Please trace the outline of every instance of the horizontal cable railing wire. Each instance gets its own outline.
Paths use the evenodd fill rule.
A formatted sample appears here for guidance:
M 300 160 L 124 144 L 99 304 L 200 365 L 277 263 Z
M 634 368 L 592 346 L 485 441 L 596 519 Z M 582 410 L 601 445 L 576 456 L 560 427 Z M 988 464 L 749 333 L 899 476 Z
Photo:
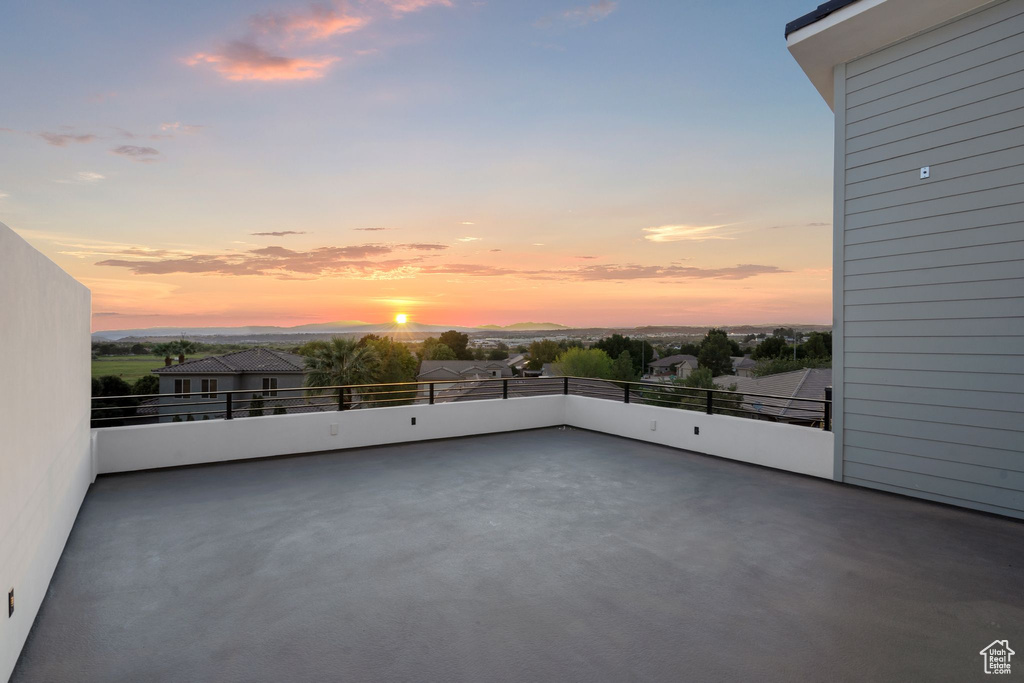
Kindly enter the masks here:
M 404 405 L 421 405 L 463 401 L 523 398 L 564 394 L 584 397 L 802 425 L 831 430 L 831 387 L 826 389 L 824 398 L 790 397 L 690 387 L 662 382 L 625 381 L 575 377 L 533 378 L 488 378 L 461 380 L 401 382 L 337 386 L 282 388 L 263 392 L 251 390 L 92 397 L 92 427 L 111 427 L 158 421 L 190 421 L 351 410 Z

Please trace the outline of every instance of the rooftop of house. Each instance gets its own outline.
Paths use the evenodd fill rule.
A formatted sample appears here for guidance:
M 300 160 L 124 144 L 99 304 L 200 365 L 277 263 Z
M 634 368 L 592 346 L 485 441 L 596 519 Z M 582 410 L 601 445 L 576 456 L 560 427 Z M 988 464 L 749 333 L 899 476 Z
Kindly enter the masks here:
M 503 376 L 511 376 L 511 369 L 504 360 L 491 361 L 485 360 L 425 360 L 421 362 L 418 378 L 426 380 L 447 378 L 454 379 L 477 375 L 484 376 L 490 376 L 493 371 L 497 371 Z
M 1024 623 L 1024 597 L 1019 589 L 1024 547 L 1015 521 L 583 430 L 555 428 L 99 477 L 88 493 L 11 682 L 139 680 L 759 680 L 967 680 L 980 674 L 977 650 L 992 639 L 993 608 L 1004 624 Z
M 734 369 L 753 369 L 758 364 L 748 356 L 739 356 L 737 357 L 731 357 Z
M 819 368 L 817 369 L 804 369 L 760 377 L 746 377 L 725 375 L 714 378 L 715 384 L 724 388 L 735 384 L 739 393 L 786 397 L 791 400 L 784 401 L 766 398 L 751 398 L 745 401 L 747 407 L 767 415 L 785 418 L 816 418 L 821 408 L 818 404 L 800 401 L 799 399 L 825 399 L 825 389 L 832 385 L 832 368 Z
M 303 356 L 265 348 L 254 348 L 218 356 L 212 356 L 187 360 L 183 363 L 175 364 L 159 368 L 152 371 L 157 374 L 231 374 L 254 373 L 302 373 L 306 370 Z
M 686 354 L 676 354 L 657 359 L 646 364 L 650 367 L 654 367 L 658 368 L 662 367 L 667 368 L 674 367 L 684 362 L 688 362 L 693 367 L 697 367 L 698 359 L 694 356 Z

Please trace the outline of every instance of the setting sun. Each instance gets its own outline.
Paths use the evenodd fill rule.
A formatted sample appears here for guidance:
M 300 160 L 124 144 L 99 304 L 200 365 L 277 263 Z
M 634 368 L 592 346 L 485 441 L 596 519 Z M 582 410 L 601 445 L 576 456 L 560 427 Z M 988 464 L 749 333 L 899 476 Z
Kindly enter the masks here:
M 408 322 L 408 317 L 405 313 L 400 313 L 395 316 L 396 323 L 400 324 L 404 324 Z

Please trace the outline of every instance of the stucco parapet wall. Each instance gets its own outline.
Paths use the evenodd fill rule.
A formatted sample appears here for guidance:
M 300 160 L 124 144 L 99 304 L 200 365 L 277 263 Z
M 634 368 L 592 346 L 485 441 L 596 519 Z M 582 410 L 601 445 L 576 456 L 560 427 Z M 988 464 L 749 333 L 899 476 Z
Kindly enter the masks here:
M 456 402 L 317 413 L 106 428 L 93 431 L 94 459 L 99 474 L 289 455 L 559 426 L 565 425 L 830 479 L 833 466 L 833 434 L 810 428 L 668 408 L 616 402 L 589 397 L 556 395 Z

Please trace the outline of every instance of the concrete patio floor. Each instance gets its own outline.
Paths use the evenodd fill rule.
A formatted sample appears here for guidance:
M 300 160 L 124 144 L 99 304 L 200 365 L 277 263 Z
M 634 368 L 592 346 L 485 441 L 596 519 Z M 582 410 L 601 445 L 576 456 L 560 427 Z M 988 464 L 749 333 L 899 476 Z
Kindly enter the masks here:
M 551 429 L 317 455 L 100 477 L 82 508 L 12 681 L 648 681 L 984 680 L 980 650 L 998 637 L 1024 653 L 1024 524 L 1003 519 L 584 431 Z

